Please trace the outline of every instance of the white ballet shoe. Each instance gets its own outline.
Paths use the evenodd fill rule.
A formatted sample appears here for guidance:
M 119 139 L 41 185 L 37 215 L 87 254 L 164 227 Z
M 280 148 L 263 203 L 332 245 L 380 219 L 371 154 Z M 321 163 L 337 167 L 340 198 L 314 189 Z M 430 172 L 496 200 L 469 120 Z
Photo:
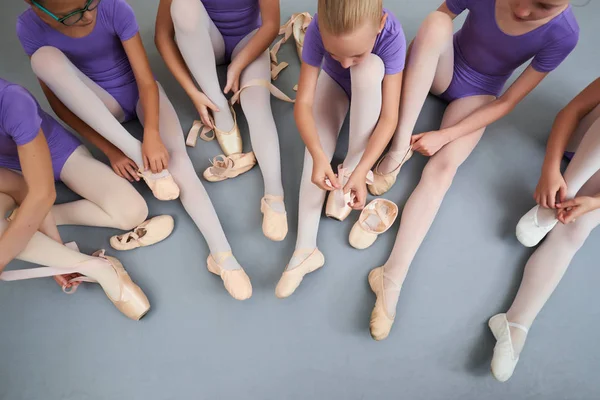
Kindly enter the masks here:
M 498 381 L 503 382 L 507 381 L 512 375 L 519 359 L 515 354 L 510 333 L 510 327 L 521 329 L 527 334 L 528 330 L 526 327 L 519 324 L 508 322 L 506 314 L 500 313 L 490 318 L 488 323 L 489 327 L 497 341 L 494 350 L 491 366 L 491 370 L 493 375 Z
M 277 285 L 275 291 L 276 297 L 281 299 L 286 298 L 293 294 L 300 284 L 306 274 L 316 271 L 323 266 L 325 262 L 324 255 L 316 248 L 313 250 L 296 250 L 293 255 L 310 253 L 310 255 L 296 267 L 292 269 L 284 271 L 284 272 Z
M 262 229 L 265 236 L 269 239 L 275 241 L 281 241 L 286 237 L 288 230 L 287 213 L 275 211 L 268 202 L 279 202 L 283 203 L 283 196 L 267 195 L 261 199 L 261 211 L 263 214 L 263 218 Z
M 207 260 L 207 267 L 210 272 L 221 277 L 222 280 L 226 289 L 233 298 L 237 300 L 245 300 L 251 297 L 252 293 L 252 286 L 249 278 L 243 269 L 227 270 L 220 265 L 228 258 L 233 256 L 231 252 L 221 252 L 223 253 L 211 254 Z
M 527 247 L 533 247 L 540 243 L 540 241 L 557 225 L 558 219 L 549 225 L 541 225 L 538 221 L 538 211 L 541 206 L 536 205 L 519 220 L 516 229 L 516 236 L 520 243 Z
M 409 147 L 407 151 L 402 153 L 396 152 L 388 152 L 377 164 L 373 171 L 373 184 L 368 185 L 368 189 L 372 195 L 376 195 L 377 196 L 382 195 L 388 191 L 395 184 L 398 175 L 402 166 L 412 157 L 413 153 L 412 148 Z M 380 164 L 386 157 L 390 157 L 395 160 L 400 159 L 398 166 L 392 171 L 388 173 L 382 173 L 379 169 Z
M 368 276 L 368 281 L 371 289 L 376 296 L 376 302 L 371 314 L 370 323 L 370 333 L 373 339 L 377 341 L 380 341 L 388 337 L 395 319 L 395 315 L 388 315 L 385 304 L 384 276 L 385 278 L 384 266 L 372 269 Z
M 152 245 L 162 241 L 170 236 L 174 228 L 174 221 L 172 217 L 168 215 L 162 215 L 150 219 L 144 222 L 130 232 L 122 235 L 113 236 L 110 240 L 111 247 L 117 250 L 124 251 Z
M 352 246 L 357 249 L 365 249 L 371 246 L 376 240 L 379 235 L 384 233 L 392 226 L 398 215 L 398 208 L 396 204 L 386 199 L 375 199 L 368 204 L 362 211 L 357 222 L 354 225 L 349 236 L 349 241 Z

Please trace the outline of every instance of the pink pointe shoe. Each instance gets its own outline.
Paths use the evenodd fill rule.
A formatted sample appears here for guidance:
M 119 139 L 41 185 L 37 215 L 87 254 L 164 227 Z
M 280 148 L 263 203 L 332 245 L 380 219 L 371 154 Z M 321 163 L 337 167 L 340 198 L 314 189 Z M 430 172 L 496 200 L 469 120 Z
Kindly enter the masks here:
M 207 260 L 207 267 L 210 272 L 221 277 L 222 280 L 226 289 L 233 298 L 237 300 L 245 300 L 250 298 L 252 294 L 252 286 L 249 278 L 243 269 L 227 270 L 220 265 L 227 259 L 233 256 L 231 252 L 221 252 L 223 253 L 211 254 Z
M 326 216 L 343 222 L 353 210 L 351 205 L 355 202 L 351 192 L 345 193 L 344 192 L 343 188 L 353 172 L 339 165 L 337 175 L 341 188 L 331 191 L 328 196 L 325 210 Z M 373 175 L 369 170 L 366 180 L 368 184 L 372 183 Z
M 163 170 L 160 174 L 153 174 L 149 171 L 138 171 L 138 176 L 142 178 L 151 190 L 156 199 L 163 201 L 168 201 L 177 199 L 180 194 L 180 190 L 178 186 L 175 182 L 172 176 L 167 170 Z
M 186 144 L 191 147 L 195 147 L 198 137 L 205 141 L 211 141 L 216 138 L 223 152 L 227 157 L 233 154 L 242 153 L 243 148 L 242 144 L 242 140 L 237 122 L 236 114 L 232 106 L 230 108 L 234 123 L 232 128 L 228 133 L 217 128 L 213 121 L 212 125 L 215 127 L 211 128 L 203 124 L 202 121 L 194 121 L 193 125 L 189 132 L 186 140 Z M 210 136 L 208 135 L 211 131 L 214 133 Z
M 162 215 L 150 219 L 144 222 L 130 232 L 122 235 L 113 236 L 110 240 L 111 247 L 112 247 L 116 250 L 124 251 L 152 245 L 162 241 L 170 236 L 174 228 L 174 221 L 172 217 L 168 215 Z
M 105 256 L 104 250 L 100 250 L 92 255 L 105 261 L 105 265 L 112 267 L 118 278 L 120 290 L 120 295 L 116 298 L 112 298 L 107 293 L 107 296 L 119 311 L 132 320 L 140 320 L 149 311 L 150 307 L 149 301 L 141 289 L 133 282 L 121 263 L 116 258 Z M 0 280 L 8 281 L 12 281 L 46 277 L 75 273 L 81 273 L 85 274 L 86 269 L 98 268 L 97 260 L 89 260 L 70 268 L 61 268 L 43 267 L 10 271 L 6 271 L 0 274 Z M 79 282 L 86 282 L 97 283 L 96 281 L 86 276 L 75 278 L 68 283 Z M 69 294 L 74 292 L 74 290 L 67 292 L 65 286 L 62 290 Z

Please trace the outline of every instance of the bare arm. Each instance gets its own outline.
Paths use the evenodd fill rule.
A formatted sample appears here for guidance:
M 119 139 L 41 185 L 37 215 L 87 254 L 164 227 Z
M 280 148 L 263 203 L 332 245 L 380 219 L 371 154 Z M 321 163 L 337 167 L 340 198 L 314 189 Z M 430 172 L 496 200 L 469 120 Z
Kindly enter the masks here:
M 280 9 L 279 0 L 259 0 L 262 24 L 254 36 L 249 41 L 245 47 L 240 51 L 232 61 L 229 68 L 236 77 L 230 81 L 228 72 L 228 81 L 224 91 L 227 93 L 232 89 L 235 93 L 239 88 L 239 74 L 251 63 L 267 50 L 278 34 L 280 26 Z
M 448 140 L 452 141 L 483 128 L 509 114 L 521 100 L 522 100 L 546 77 L 547 73 L 538 72 L 530 65 L 526 69 L 508 89 L 505 93 L 495 100 L 481 107 L 458 123 L 442 130 L 440 132 L 447 136 Z
M 14 220 L 0 237 L 0 273 L 5 266 L 24 250 L 34 234 L 39 230 L 54 203 L 56 196 L 51 159 L 50 153 L 43 133 L 41 129 L 35 139 L 26 145 L 18 146 L 19 157 L 23 173 L 28 190 L 26 195 L 20 206 L 19 212 Z M 6 175 L 0 181 L 0 191 L 9 194 L 14 190 L 14 180 Z

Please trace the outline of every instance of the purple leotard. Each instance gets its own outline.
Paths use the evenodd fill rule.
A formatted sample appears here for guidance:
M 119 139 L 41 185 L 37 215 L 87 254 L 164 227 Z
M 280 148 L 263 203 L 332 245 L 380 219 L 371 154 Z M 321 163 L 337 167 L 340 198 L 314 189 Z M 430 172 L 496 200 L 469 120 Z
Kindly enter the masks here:
M 16 170 L 21 170 L 17 147 L 28 144 L 37 137 L 40 128 L 44 133 L 50 150 L 55 181 L 60 179 L 60 174 L 65 163 L 70 156 L 81 143 L 59 123 L 43 111 L 35 99 L 27 90 L 20 86 L 9 82 L 0 78 L 0 167 Z
M 260 27 L 261 23 L 259 1 L 257 0 L 201 0 L 210 18 L 215 24 L 223 37 L 225 44 L 225 55 L 226 61 L 230 61 L 232 53 L 239 42 L 251 32 Z
M 337 61 L 333 59 L 325 49 L 318 24 L 318 16 L 316 13 L 307 30 L 305 36 L 302 57 L 303 62 L 316 67 L 320 67 L 333 79 L 340 85 L 349 97 L 351 97 L 351 81 L 350 70 L 345 68 Z M 406 50 L 406 42 L 404 33 L 401 24 L 393 14 L 388 10 L 384 8 L 387 18 L 384 27 L 377 37 L 372 53 L 380 57 L 384 64 L 386 75 L 392 75 L 403 71 L 405 62 Z
M 96 25 L 90 34 L 81 38 L 71 38 L 57 31 L 42 21 L 32 9 L 27 10 L 19 16 L 17 23 L 17 33 L 20 41 L 26 53 L 30 56 L 42 46 L 51 46 L 61 50 L 78 69 L 114 97 L 124 110 L 127 120 L 135 119 L 136 113 L 135 109 L 139 98 L 138 90 L 132 69 L 122 44 L 136 35 L 139 29 L 133 10 L 124 0 L 102 0 L 98 6 Z
M 557 68 L 576 46 L 579 35 L 579 27 L 570 6 L 548 23 L 522 35 L 512 36 L 505 33 L 498 27 L 495 14 L 496 0 L 446 0 L 446 4 L 452 13 L 459 14 L 468 8 L 469 13 L 462 27 L 454 36 L 454 74 L 450 86 L 440 97 L 448 101 L 475 95 L 488 95 L 499 96 L 506 82 L 515 70 L 529 59 L 533 58 L 531 65 L 538 72 L 549 72 Z

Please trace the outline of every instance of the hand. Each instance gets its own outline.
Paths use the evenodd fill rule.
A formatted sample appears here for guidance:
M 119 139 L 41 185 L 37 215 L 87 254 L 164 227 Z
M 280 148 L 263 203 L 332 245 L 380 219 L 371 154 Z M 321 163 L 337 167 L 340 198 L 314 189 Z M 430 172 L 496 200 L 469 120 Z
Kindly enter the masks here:
M 557 215 L 558 220 L 564 224 L 572 223 L 579 217 L 600 207 L 600 199 L 596 197 L 586 196 L 582 196 L 556 204 L 556 207 L 559 208 Z
M 56 282 L 61 286 L 61 288 L 73 289 L 77 288 L 80 284 L 82 282 L 77 282 L 69 283 L 70 280 L 79 277 L 83 275 L 76 273 L 72 274 L 70 274 L 55 276 L 53 277 Z
M 325 156 L 321 156 L 323 157 L 313 158 L 313 168 L 311 182 L 316 185 L 323 190 L 330 191 L 341 188 L 336 175 L 333 171 L 331 167 L 330 163 Z
M 122 152 L 116 148 L 112 151 L 111 151 L 106 154 L 113 170 L 117 175 L 131 182 L 135 181 L 139 181 L 140 179 L 137 173 L 138 166 Z
M 420 134 L 411 136 L 411 143 L 413 151 L 418 152 L 426 156 L 432 156 L 436 154 L 441 148 L 450 142 L 449 137 L 445 134 L 440 131 L 432 131 Z
M 557 196 L 558 198 L 558 202 L 564 202 L 566 198 L 567 185 L 559 169 L 553 169 L 549 171 L 543 168 L 542 173 L 534 194 L 535 201 L 541 206 L 545 208 L 556 208 Z
M 145 170 L 150 170 L 154 173 L 159 173 L 168 167 L 169 155 L 167 150 L 159 137 L 146 137 L 145 133 L 142 149 Z
M 209 112 L 209 109 L 215 112 L 219 112 L 219 108 L 203 93 L 197 90 L 197 93 L 193 95 L 192 100 L 199 114 L 201 120 L 204 125 L 214 129 L 214 124 Z
M 226 94 L 230 92 L 236 93 L 239 89 L 239 83 L 241 72 L 241 68 L 239 68 L 234 60 L 229 64 L 227 72 L 227 80 L 226 85 L 224 89 L 224 93 Z
M 343 190 L 345 194 L 347 193 L 351 193 L 352 203 L 348 205 L 355 210 L 362 210 L 365 206 L 367 194 L 366 174 L 357 170 L 355 170 L 351 175 L 345 186 Z

